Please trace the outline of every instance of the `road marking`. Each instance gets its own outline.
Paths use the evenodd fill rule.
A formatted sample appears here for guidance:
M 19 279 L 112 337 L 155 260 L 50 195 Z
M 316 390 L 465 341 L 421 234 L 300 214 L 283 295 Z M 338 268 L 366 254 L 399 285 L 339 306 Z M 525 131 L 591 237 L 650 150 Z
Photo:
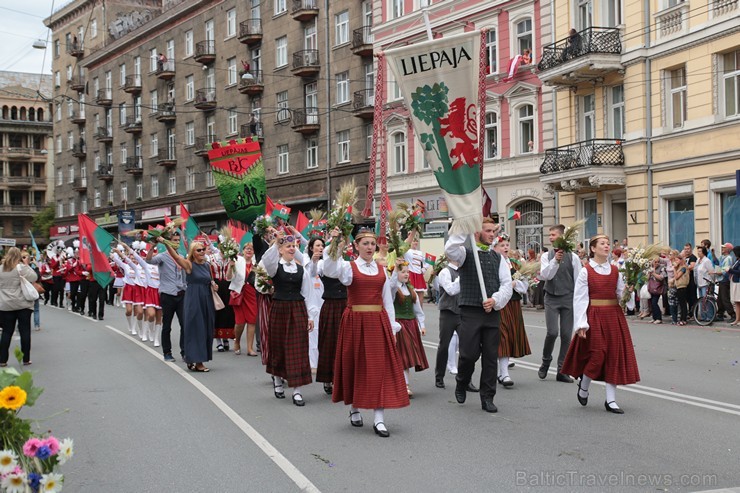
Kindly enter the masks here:
M 320 493 L 320 490 L 265 438 L 235 411 L 214 393 L 199 381 L 175 364 L 165 364 L 171 369 L 176 372 L 197 389 L 212 402 L 246 435 L 264 452 L 298 487 L 303 492 Z M 144 349 L 159 360 L 163 358 L 161 354 L 137 339 L 109 325 L 105 325 L 109 330 Z
M 620 386 L 620 390 L 649 396 L 657 398 L 681 403 L 734 415 L 740 416 L 740 405 L 733 404 L 720 401 L 716 401 L 699 397 L 636 384 L 626 386 Z M 517 366 L 528 370 L 535 371 L 539 371 L 539 364 L 516 358 L 515 362 Z M 424 341 L 423 344 L 428 348 L 437 350 L 438 344 L 430 342 Z M 605 386 L 603 382 L 594 381 L 593 384 Z M 556 370 L 549 370 L 548 373 L 552 375 L 556 374 Z

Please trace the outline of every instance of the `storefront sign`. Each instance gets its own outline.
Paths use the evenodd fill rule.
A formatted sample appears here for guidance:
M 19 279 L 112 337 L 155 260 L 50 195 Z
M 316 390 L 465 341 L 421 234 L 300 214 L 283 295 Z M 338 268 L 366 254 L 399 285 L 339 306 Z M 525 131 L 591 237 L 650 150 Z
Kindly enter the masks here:
M 16 240 L 14 239 L 4 238 L 0 238 L 0 246 L 8 246 L 13 247 L 11 246 L 16 246 Z
M 167 216 L 171 215 L 172 208 L 170 206 L 164 207 L 143 210 L 141 216 L 142 220 L 145 220 L 159 218 L 163 218 L 166 214 Z

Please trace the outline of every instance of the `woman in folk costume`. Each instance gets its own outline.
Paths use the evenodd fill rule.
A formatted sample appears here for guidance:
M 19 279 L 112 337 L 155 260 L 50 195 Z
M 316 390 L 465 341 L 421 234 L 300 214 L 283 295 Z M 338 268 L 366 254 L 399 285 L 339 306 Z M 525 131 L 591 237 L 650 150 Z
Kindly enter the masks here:
M 253 244 L 250 240 L 243 246 L 242 255 L 238 256 L 233 266 L 233 275 L 229 287 L 231 292 L 229 303 L 233 309 L 235 321 L 234 332 L 234 353 L 237 355 L 241 354 L 241 337 L 246 326 L 247 332 L 246 339 L 248 356 L 258 356 L 254 350 L 255 326 L 257 319 L 257 304 L 256 291 L 254 287 L 255 275 L 253 268 L 254 249 Z
M 143 305 L 136 305 L 136 297 L 138 272 L 126 262 L 122 259 L 121 255 L 125 255 L 125 249 L 123 244 L 119 244 L 117 250 L 111 252 L 111 258 L 124 275 L 124 286 L 122 294 L 121 301 L 125 309 L 125 315 L 131 335 L 136 335 L 139 333 L 137 329 L 137 320 L 142 310 Z
M 283 384 L 285 379 L 288 386 L 293 387 L 293 403 L 300 407 L 306 405 L 301 393 L 301 387 L 313 382 L 309 360 L 309 332 L 314 330 L 313 318 L 318 315 L 318 309 L 308 303 L 312 281 L 306 269 L 298 263 L 296 256 L 297 242 L 294 236 L 287 236 L 282 232 L 278 232 L 272 245 L 264 254 L 261 260 L 267 273 L 273 279 L 274 291 L 270 313 L 268 339 L 269 352 L 266 370 L 272 377 L 275 396 L 280 399 L 284 398 Z
M 619 303 L 625 288 L 624 282 L 618 273 L 618 269 L 609 263 L 610 243 L 607 235 L 597 235 L 590 240 L 590 260 L 586 267 L 580 272 L 576 281 L 574 295 L 574 320 L 576 333 L 571 343 L 562 368 L 563 373 L 580 378 L 577 396 L 579 403 L 583 406 L 587 405 L 590 384 L 593 379 L 606 382 L 606 399 L 604 404 L 606 411 L 617 414 L 625 413 L 616 403 L 616 386 L 637 383 L 640 379 L 632 341 L 627 322 Z
M 418 295 L 409 281 L 409 264 L 404 260 L 396 260 L 396 266 L 391 277 L 391 294 L 394 301 L 395 321 L 402 326 L 396 337 L 396 348 L 402 361 L 408 396 L 412 398 L 413 394 L 409 384 L 409 369 L 413 367 L 417 373 L 429 368 L 422 341 L 421 336 L 426 335 L 424 313 L 420 303 Z
M 403 255 L 409 265 L 410 281 L 419 297 L 421 305 L 423 303 L 423 298 L 427 291 L 427 284 L 424 275 L 427 270 L 430 266 L 425 262 L 425 254 L 419 248 L 419 240 L 416 232 L 411 232 L 406 240 L 411 246 L 409 250 Z
M 512 297 L 501 311 L 499 352 L 498 353 L 498 382 L 506 388 L 512 387 L 514 383 L 509 374 L 509 358 L 519 358 L 531 354 L 531 351 L 526 334 L 522 310 L 522 297 L 527 291 L 529 286 L 526 280 L 520 279 L 512 281 L 513 287 Z M 509 259 L 510 237 L 504 232 L 494 242 L 494 249 L 508 265 L 513 276 L 517 270 L 514 263 Z
M 340 326 L 334 372 L 333 403 L 342 401 L 350 406 L 350 421 L 352 426 L 361 427 L 363 422 L 359 409 L 374 409 L 374 430 L 377 435 L 387 438 L 390 434 L 384 422 L 384 409 L 409 406 L 409 399 L 404 380 L 402 363 L 397 351 L 394 336 L 402 328 L 395 320 L 395 314 L 389 281 L 384 270 L 372 259 L 376 249 L 376 236 L 373 230 L 367 229 L 357 233 L 354 245 L 359 255 L 354 261 L 348 262 L 341 258 L 333 259 L 325 250 L 324 263 L 324 275 L 338 279 L 347 289 L 348 294 L 347 305 Z M 332 241 L 339 241 L 340 230 L 336 227 L 331 233 Z
M 320 313 L 323 303 L 324 286 L 317 272 L 316 265 L 321 259 L 323 255 L 324 245 L 324 240 L 319 237 L 312 237 L 308 243 L 306 251 L 306 257 L 307 261 L 305 265 L 311 279 L 311 286 L 308 301 L 311 305 L 316 307 L 316 316 L 313 320 L 314 326 L 314 330 L 309 333 L 309 359 L 312 373 L 316 373 L 320 356 L 319 344 L 320 336 L 320 327 L 319 325 Z
M 216 311 L 215 328 L 215 332 L 214 337 L 217 341 L 217 352 L 229 352 L 229 339 L 234 338 L 235 317 L 233 308 L 229 305 L 230 299 L 230 286 L 233 267 L 233 261 L 224 257 L 218 249 L 211 245 L 208 260 L 210 266 L 212 278 L 216 283 L 218 287 L 218 295 L 225 307 Z

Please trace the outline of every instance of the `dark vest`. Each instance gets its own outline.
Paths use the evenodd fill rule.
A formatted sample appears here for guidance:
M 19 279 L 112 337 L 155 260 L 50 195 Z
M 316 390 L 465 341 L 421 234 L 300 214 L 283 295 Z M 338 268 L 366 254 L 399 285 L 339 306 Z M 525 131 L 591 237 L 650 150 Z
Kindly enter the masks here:
M 394 304 L 395 318 L 398 320 L 411 320 L 415 319 L 414 305 L 411 293 L 410 295 L 404 297 L 403 301 L 400 301 L 398 293 L 394 299 Z M 414 287 L 407 284 L 407 289 L 411 290 Z
M 459 314 L 459 308 L 458 304 L 459 300 L 459 294 L 452 296 L 447 293 L 440 284 L 439 297 L 439 302 L 438 306 L 439 310 L 448 310 L 456 314 Z M 454 269 L 447 267 L 452 282 L 459 278 L 460 274 L 458 269 Z
M 479 281 L 472 250 L 466 247 L 466 257 L 465 261 L 459 268 L 461 290 L 459 296 L 459 307 L 468 306 L 482 308 L 482 299 Z M 499 273 L 499 269 L 501 258 L 497 252 L 491 250 L 487 252 L 479 251 L 479 257 L 487 296 L 490 297 L 499 290 L 500 284 Z M 500 319 L 498 310 L 491 312 L 493 318 L 492 322 L 498 325 Z
M 323 284 L 324 288 L 322 299 L 347 299 L 347 291 L 345 286 L 337 279 L 326 276 L 321 276 L 321 280 Z
M 289 273 L 285 271 L 282 264 L 279 264 L 276 274 L 273 278 L 274 290 L 273 300 L 290 301 L 300 301 L 304 300 L 301 291 L 303 276 L 303 266 L 297 265 L 297 273 Z
M 552 279 L 546 281 L 544 289 L 546 293 L 555 296 L 573 295 L 575 285 L 572 258 L 572 253 L 564 253 L 564 256 L 555 275 Z M 548 253 L 548 260 L 551 261 L 554 257 L 555 251 L 551 249 Z

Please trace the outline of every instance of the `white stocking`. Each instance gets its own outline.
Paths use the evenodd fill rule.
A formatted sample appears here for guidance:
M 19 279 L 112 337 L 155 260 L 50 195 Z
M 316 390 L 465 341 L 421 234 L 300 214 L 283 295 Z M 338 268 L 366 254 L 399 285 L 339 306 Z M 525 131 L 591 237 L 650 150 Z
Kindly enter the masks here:
M 582 375 L 580 384 L 579 397 L 584 398 L 588 397 L 588 393 L 590 385 L 592 380 L 591 378 L 586 376 L 587 375 Z
M 498 371 L 499 375 L 502 379 L 506 377 L 509 377 L 508 364 L 509 366 L 509 357 L 502 357 L 498 358 Z
M 614 384 L 606 383 L 606 403 L 615 403 L 610 405 L 610 407 L 615 408 L 619 406 L 616 403 L 616 390 L 617 386 Z
M 379 408 L 374 410 L 374 424 L 376 425 L 379 423 L 383 423 L 384 421 L 384 410 L 383 408 Z

